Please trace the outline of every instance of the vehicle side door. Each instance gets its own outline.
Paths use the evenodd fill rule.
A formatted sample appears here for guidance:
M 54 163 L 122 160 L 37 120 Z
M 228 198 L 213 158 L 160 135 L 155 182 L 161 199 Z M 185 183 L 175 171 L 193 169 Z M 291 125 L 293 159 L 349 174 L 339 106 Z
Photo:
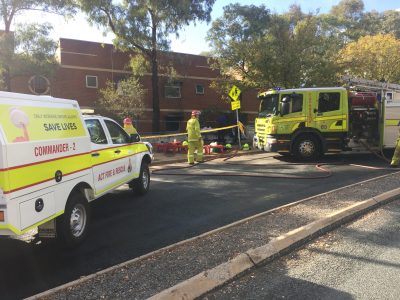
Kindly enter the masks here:
M 104 123 L 109 134 L 111 141 L 115 157 L 114 173 L 113 174 L 114 181 L 116 185 L 119 185 L 130 180 L 139 176 L 137 157 L 133 150 L 133 146 L 130 142 L 131 138 L 128 134 L 119 124 L 114 121 L 110 119 L 104 119 Z
M 115 154 L 111 140 L 107 135 L 103 125 L 101 119 L 97 118 L 91 119 L 85 119 L 85 123 L 89 133 L 91 141 L 91 161 L 93 173 L 93 177 L 95 192 L 96 197 L 108 190 L 108 189 L 114 185 L 114 179 L 112 176 L 112 171 L 114 167 Z
M 280 98 L 281 108 L 281 114 L 285 118 L 280 118 L 278 125 L 278 132 L 283 133 L 290 134 L 297 130 L 300 127 L 304 127 L 306 118 L 305 115 L 305 98 L 303 93 L 297 93 L 293 92 L 291 93 L 282 93 Z
M 314 102 L 315 106 L 313 111 L 314 113 L 314 127 L 320 131 L 323 135 L 331 133 L 335 133 L 342 132 L 346 129 L 346 114 L 343 113 L 344 101 L 347 101 L 347 99 L 343 94 L 341 90 L 317 90 L 315 94 L 316 98 Z

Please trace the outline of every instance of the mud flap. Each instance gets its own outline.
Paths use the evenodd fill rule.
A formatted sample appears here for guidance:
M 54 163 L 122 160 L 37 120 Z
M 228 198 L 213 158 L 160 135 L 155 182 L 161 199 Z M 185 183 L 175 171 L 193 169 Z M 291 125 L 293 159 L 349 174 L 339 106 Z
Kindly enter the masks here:
M 38 234 L 39 238 L 56 238 L 57 234 L 56 233 L 56 224 L 55 219 L 53 219 L 43 224 L 38 227 Z

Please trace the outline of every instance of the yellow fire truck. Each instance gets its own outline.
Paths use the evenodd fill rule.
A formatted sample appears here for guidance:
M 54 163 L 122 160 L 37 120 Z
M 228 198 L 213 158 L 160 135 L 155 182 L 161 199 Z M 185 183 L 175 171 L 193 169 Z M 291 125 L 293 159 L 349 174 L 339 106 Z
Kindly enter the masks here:
M 400 118 L 400 103 L 395 103 L 384 99 L 380 100 L 377 93 L 372 91 L 364 92 L 350 92 L 342 87 L 332 87 L 330 88 L 311 88 L 272 90 L 260 93 L 257 97 L 260 101 L 258 117 L 255 121 L 255 135 L 253 141 L 253 147 L 266 151 L 279 153 L 283 155 L 292 155 L 301 160 L 308 160 L 313 159 L 325 153 L 331 153 L 354 150 L 379 150 L 389 148 L 394 148 L 398 133 Z

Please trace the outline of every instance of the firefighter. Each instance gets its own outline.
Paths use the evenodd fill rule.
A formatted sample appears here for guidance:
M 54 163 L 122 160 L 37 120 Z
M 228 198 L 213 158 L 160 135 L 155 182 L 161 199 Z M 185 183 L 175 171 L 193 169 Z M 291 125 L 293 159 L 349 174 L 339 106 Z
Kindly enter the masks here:
M 196 150 L 197 154 L 197 158 L 197 162 L 203 162 L 203 142 L 200 131 L 200 124 L 198 118 L 200 114 L 200 111 L 194 110 L 191 114 L 191 118 L 188 120 L 186 129 L 188 136 L 188 163 L 190 164 L 194 164 L 194 153 Z
M 133 123 L 131 118 L 127 117 L 123 120 L 124 128 L 124 129 L 129 135 L 136 134 L 137 134 L 137 130 L 134 128 Z
M 400 158 L 400 138 L 398 138 L 396 142 L 396 146 L 395 149 L 390 166 L 393 167 L 398 167 Z

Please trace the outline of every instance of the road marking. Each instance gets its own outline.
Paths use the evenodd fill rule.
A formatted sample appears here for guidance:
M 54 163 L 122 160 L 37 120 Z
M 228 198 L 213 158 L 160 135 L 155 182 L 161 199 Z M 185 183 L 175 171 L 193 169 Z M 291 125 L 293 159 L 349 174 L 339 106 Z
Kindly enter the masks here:
M 354 164 L 349 164 L 350 166 L 354 166 L 362 168 L 372 169 L 379 170 L 384 170 L 388 168 L 375 167 L 362 165 Z
M 151 181 L 161 182 L 170 183 L 176 183 L 176 179 L 175 181 L 173 180 L 164 179 L 160 177 L 153 177 L 152 176 Z

